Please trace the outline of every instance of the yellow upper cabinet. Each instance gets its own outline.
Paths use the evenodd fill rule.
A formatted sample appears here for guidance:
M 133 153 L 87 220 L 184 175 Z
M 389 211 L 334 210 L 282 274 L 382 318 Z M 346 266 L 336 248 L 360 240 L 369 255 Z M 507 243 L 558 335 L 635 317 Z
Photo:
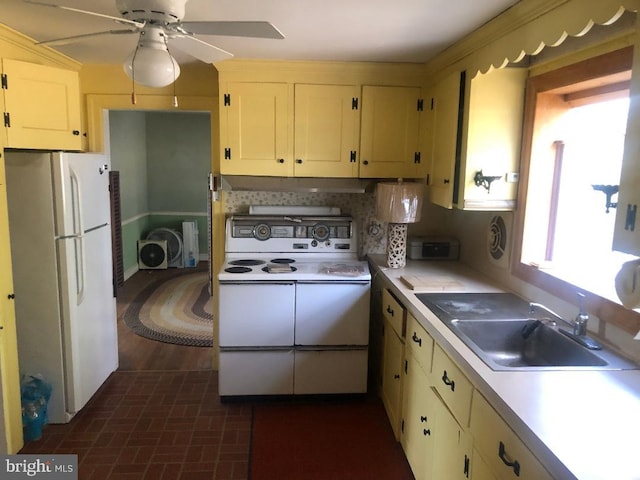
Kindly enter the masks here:
M 363 86 L 360 150 L 360 178 L 385 178 L 394 177 L 417 178 L 426 176 L 428 169 L 427 162 L 422 161 L 422 156 L 419 150 L 420 115 L 422 108 L 421 89 L 417 87 L 377 86 Z
M 289 86 L 285 83 L 263 83 L 231 82 L 221 91 L 220 122 L 221 173 L 235 175 L 291 176 L 293 172 L 292 150 L 289 129 L 290 108 L 291 104 Z
M 484 74 L 479 73 L 472 79 L 468 78 L 465 72 L 448 76 L 434 87 L 432 104 L 433 112 L 432 163 L 430 184 L 432 202 L 447 208 L 455 207 L 473 210 L 512 210 L 515 206 L 519 166 L 525 86 L 527 70 L 523 68 L 504 68 Z
M 429 190 L 431 202 L 446 208 L 452 208 L 453 204 L 454 173 L 456 153 L 458 112 L 460 89 L 459 73 L 454 73 L 439 82 L 433 89 L 429 107 L 431 115 L 431 132 L 424 132 L 430 137 L 425 142 L 425 146 L 430 150 L 432 163 L 429 182 L 430 186 Z
M 358 177 L 357 154 L 360 128 L 359 99 L 359 88 L 351 85 L 319 85 L 301 84 L 295 86 L 294 136 L 294 176 L 311 177 Z
M 74 71 L 13 60 L 2 59 L 2 78 L 4 101 L 4 123 L 7 139 L 7 146 L 14 148 L 82 150 L 80 99 L 78 73 Z

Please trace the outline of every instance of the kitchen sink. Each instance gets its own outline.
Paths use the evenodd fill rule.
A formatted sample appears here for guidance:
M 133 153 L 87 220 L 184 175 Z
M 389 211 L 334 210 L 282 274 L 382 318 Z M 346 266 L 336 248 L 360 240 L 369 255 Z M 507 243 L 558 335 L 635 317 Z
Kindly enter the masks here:
M 506 293 L 439 293 L 435 294 L 417 294 L 418 298 L 454 333 L 482 360 L 493 370 L 565 370 L 569 369 L 608 370 L 639 369 L 640 367 L 606 348 L 596 344 L 596 349 L 586 347 L 581 343 L 586 337 L 576 337 L 571 334 L 572 327 L 568 323 L 556 318 L 530 318 L 529 303 L 512 294 Z

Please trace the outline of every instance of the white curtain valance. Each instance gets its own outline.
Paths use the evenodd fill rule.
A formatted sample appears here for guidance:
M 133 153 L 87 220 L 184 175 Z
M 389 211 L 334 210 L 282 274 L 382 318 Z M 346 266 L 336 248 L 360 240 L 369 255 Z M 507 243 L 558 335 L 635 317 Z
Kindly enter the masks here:
M 453 66 L 459 64 L 458 69 L 463 69 L 473 78 L 478 72 L 485 73 L 491 69 L 503 67 L 508 63 L 517 62 L 527 55 L 537 54 L 546 46 L 558 46 L 569 36 L 581 36 L 588 32 L 595 24 L 604 25 L 611 24 L 620 18 L 626 10 L 637 12 L 640 8 L 640 0 L 523 0 L 459 42 L 427 64 L 427 70 L 434 72 L 450 71 Z

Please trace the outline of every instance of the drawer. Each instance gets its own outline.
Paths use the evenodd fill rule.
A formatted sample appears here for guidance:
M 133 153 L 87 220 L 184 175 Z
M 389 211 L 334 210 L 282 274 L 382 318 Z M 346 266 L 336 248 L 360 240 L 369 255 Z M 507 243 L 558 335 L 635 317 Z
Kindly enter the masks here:
M 406 320 L 406 310 L 395 298 L 388 289 L 384 289 L 382 293 L 382 303 L 383 315 L 395 331 L 399 337 L 404 338 L 405 336 Z
M 444 352 L 439 345 L 436 344 L 434 350 L 432 376 L 436 389 L 447 406 L 453 414 L 460 425 L 464 428 L 468 425 L 473 387 L 471 383 L 457 366 Z
M 470 432 L 475 441 L 473 446 L 483 458 L 498 480 L 552 480 L 551 476 L 517 436 L 508 426 L 491 406 L 476 390 L 473 395 L 473 404 L 471 409 Z
M 406 332 L 407 335 L 406 344 L 413 354 L 418 363 L 427 375 L 431 372 L 434 343 L 433 339 L 418 322 L 411 313 L 407 313 Z

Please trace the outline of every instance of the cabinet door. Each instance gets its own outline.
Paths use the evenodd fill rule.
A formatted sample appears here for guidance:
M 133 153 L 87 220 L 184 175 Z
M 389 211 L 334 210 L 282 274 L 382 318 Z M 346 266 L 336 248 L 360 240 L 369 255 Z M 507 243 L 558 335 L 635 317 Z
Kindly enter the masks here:
M 440 346 L 436 345 L 434 350 L 433 365 L 433 379 L 436 389 L 441 397 L 460 424 L 466 427 L 468 425 L 472 398 L 473 386 L 456 364 L 446 355 Z
M 221 97 L 220 116 L 221 174 L 281 176 L 290 176 L 294 173 L 291 151 L 291 136 L 289 131 L 290 105 L 289 85 L 282 83 L 238 83 L 228 83 L 225 93 Z
M 23 445 L 22 420 L 17 345 L 17 339 L 14 301 L 12 297 L 14 291 L 13 286 L 8 222 L 7 199 L 4 172 L 4 160 L 0 158 L 0 237 L 7 240 L 0 243 L 0 374 L 2 398 L 0 405 L 2 410 L 0 417 L 3 423 L 0 429 L 5 437 L 0 443 L 0 450 L 5 451 L 2 447 L 6 447 L 6 453 L 15 454 Z
M 470 439 L 466 432 L 461 428 L 445 405 L 439 400 L 435 402 L 436 418 L 436 424 L 433 432 L 435 447 L 431 476 L 434 480 L 438 479 L 465 480 L 470 478 L 471 458 L 471 444 Z
M 513 209 L 515 205 L 520 154 L 523 117 L 525 84 L 527 76 L 527 68 L 503 68 L 484 74 L 479 73 L 472 79 L 466 78 L 466 120 L 462 130 L 460 194 L 457 207 L 468 209 L 494 209 L 498 210 Z M 475 177 L 480 171 L 483 176 L 493 178 L 488 188 L 476 185 Z
M 428 479 L 432 478 L 429 474 L 433 458 L 434 442 L 431 430 L 435 424 L 435 402 L 437 398 L 432 394 L 427 376 L 419 366 L 416 359 L 409 349 L 407 349 L 403 399 L 401 442 L 407 458 L 416 480 Z
M 382 399 L 388 415 L 396 439 L 399 440 L 400 436 L 402 389 L 402 374 L 404 351 L 404 345 L 401 339 L 395 332 L 388 321 L 384 320 L 383 372 L 382 385 Z
M 474 446 L 484 458 L 489 467 L 500 480 L 515 480 L 519 479 L 552 480 L 551 476 L 526 446 L 516 435 L 484 398 L 476 391 L 474 393 L 470 424 L 470 432 L 474 439 Z
M 358 177 L 357 154 L 360 124 L 360 115 L 357 107 L 359 92 L 357 86 L 305 85 L 295 85 L 294 144 L 294 176 L 311 177 Z
M 458 140 L 458 124 L 460 97 L 460 73 L 455 73 L 448 76 L 433 87 L 433 96 L 430 106 L 432 113 L 433 139 L 431 156 L 432 160 L 429 191 L 431 202 L 446 208 L 452 208 L 453 204 L 454 178 L 455 163 Z
M 640 156 L 640 48 L 634 48 L 632 68 L 632 75 L 629 94 L 630 100 L 622 166 L 620 180 L 613 241 L 613 249 L 619 251 L 633 255 L 640 256 L 640 217 L 638 217 L 640 201 Z M 640 34 L 640 24 L 637 24 L 637 35 Z
M 497 480 L 497 477 L 492 473 L 491 469 L 487 463 L 477 451 L 474 447 L 473 452 L 472 468 L 471 470 L 472 476 L 470 477 L 474 480 Z
M 82 148 L 79 82 L 78 72 L 12 60 L 3 59 L 2 64 L 7 86 L 3 89 L 5 102 L 5 114 L 9 116 L 5 123 L 8 143 L 8 147 L 19 148 L 42 149 L 78 150 Z
M 420 111 L 419 113 L 420 87 L 364 86 L 362 98 L 360 177 L 364 178 L 387 177 L 417 178 L 426 175 L 428 165 L 416 162 L 416 155 L 419 151 Z

